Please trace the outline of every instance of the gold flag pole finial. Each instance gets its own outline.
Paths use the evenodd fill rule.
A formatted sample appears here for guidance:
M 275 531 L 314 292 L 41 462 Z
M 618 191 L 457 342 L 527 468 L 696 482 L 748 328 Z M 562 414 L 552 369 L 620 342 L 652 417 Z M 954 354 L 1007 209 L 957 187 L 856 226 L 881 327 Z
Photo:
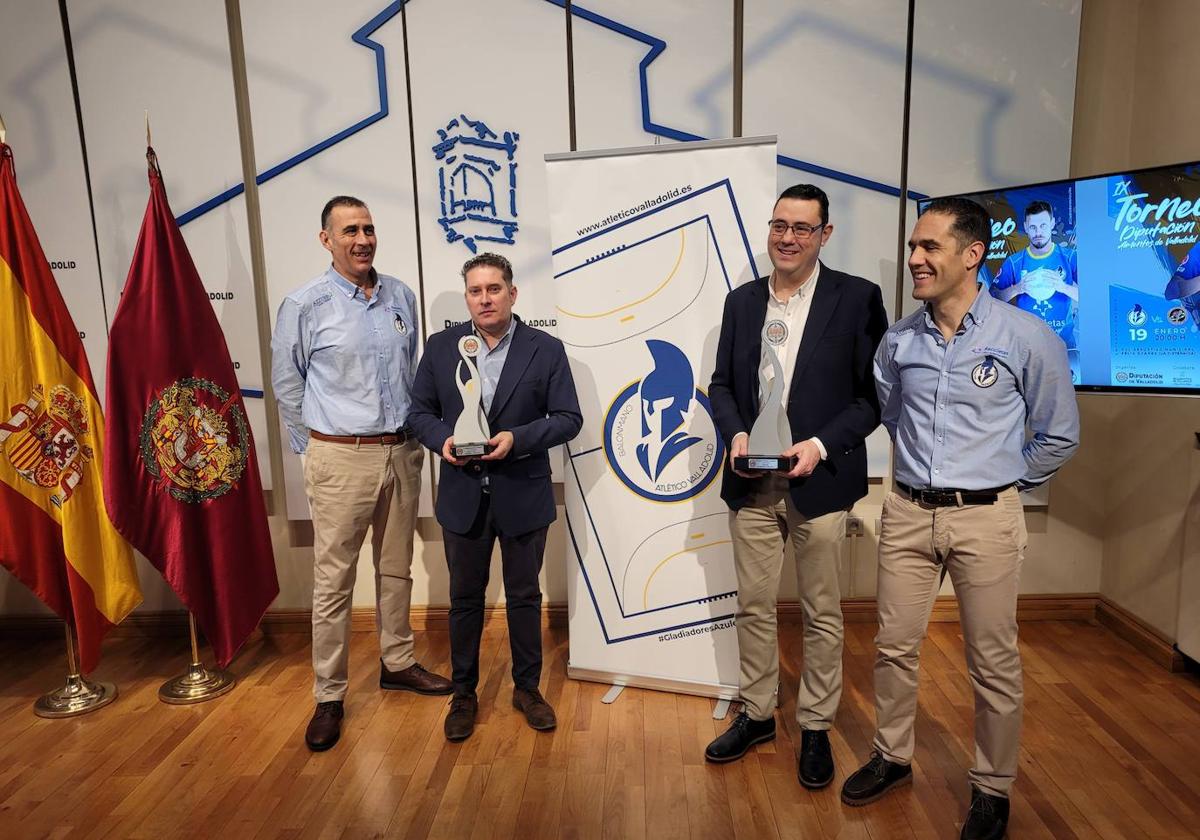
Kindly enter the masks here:
M 161 178 L 161 171 L 159 167 L 156 154 L 152 146 L 150 125 L 148 109 L 144 111 L 146 132 L 146 140 L 147 148 L 146 153 L 147 165 L 150 170 Z
M 0 117 L 0 143 L 6 143 L 6 128 L 1 114 Z

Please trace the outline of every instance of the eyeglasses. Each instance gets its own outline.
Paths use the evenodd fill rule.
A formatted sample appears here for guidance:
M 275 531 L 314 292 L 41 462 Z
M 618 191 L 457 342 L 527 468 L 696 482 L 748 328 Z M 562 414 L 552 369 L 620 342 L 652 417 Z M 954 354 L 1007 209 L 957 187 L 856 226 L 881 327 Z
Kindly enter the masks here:
M 811 225 L 801 222 L 790 224 L 782 220 L 774 219 L 769 222 L 770 233 L 775 236 L 782 236 L 790 229 L 797 240 L 806 240 L 826 226 L 826 224 Z

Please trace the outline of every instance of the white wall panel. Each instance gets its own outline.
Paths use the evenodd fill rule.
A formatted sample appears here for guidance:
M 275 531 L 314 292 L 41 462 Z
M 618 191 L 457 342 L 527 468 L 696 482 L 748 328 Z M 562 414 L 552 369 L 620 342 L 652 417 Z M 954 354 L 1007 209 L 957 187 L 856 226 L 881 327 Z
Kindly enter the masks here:
M 931 195 L 966 192 L 1068 177 L 1069 169 L 1081 0 L 1009 0 L 1003 3 L 964 3 L 959 0 L 918 0 L 916 7 L 911 108 L 910 183 L 913 189 Z
M 491 176 L 496 211 L 479 213 L 517 224 L 511 244 L 479 240 L 475 250 L 498 252 L 512 260 L 519 297 L 515 310 L 522 318 L 554 331 L 544 155 L 569 149 L 568 100 L 566 78 L 565 12 L 558 5 L 540 0 L 417 0 L 406 7 L 412 83 L 412 114 L 425 291 L 425 311 L 430 333 L 467 318 L 459 270 L 472 253 L 464 240 L 477 236 L 505 236 L 499 223 L 450 223 L 453 234 L 437 221 L 444 217 L 439 173 L 446 179 L 466 177 L 481 190 L 481 181 L 457 167 L 468 164 L 467 155 L 488 158 L 498 168 Z M 506 135 L 514 135 L 516 148 L 510 161 L 507 151 L 458 143 L 438 160 L 436 146 L 457 136 L 477 139 L 478 133 L 462 117 L 484 124 L 491 133 L 483 138 L 486 143 L 504 143 Z M 515 215 L 512 204 L 509 164 L 515 164 Z M 475 162 L 476 171 L 491 170 L 490 165 Z
M 0 27 L 0 110 L 7 125 L 8 144 L 13 148 L 18 185 L 74 323 L 81 333 L 95 382 L 103 400 L 107 335 L 99 269 L 93 235 L 81 147 L 60 15 L 56 3 L 23 4 L 20 11 L 5 12 L 5 26 Z
M 635 0 L 592 0 L 574 7 L 573 36 L 577 141 L 579 149 L 613 148 L 692 138 L 718 139 L 733 135 L 732 85 L 733 5 L 729 0 L 662 0 L 652 3 Z M 644 80 L 638 66 L 654 52 L 645 69 Z M 647 118 L 658 130 L 648 130 L 644 123 Z

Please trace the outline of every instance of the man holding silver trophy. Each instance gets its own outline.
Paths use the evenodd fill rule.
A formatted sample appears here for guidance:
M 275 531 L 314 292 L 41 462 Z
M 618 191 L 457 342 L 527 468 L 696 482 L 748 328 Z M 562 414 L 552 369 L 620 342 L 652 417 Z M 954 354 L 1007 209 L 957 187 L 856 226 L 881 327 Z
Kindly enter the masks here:
M 877 284 L 823 266 L 818 257 L 833 233 L 826 193 L 812 185 L 796 185 L 781 193 L 769 222 L 768 253 L 774 268 L 771 275 L 735 288 L 726 298 L 710 394 L 717 425 L 731 453 L 723 475 L 722 496 L 729 508 L 738 585 L 737 632 L 740 655 L 740 689 L 743 709 L 728 730 L 708 746 L 705 758 L 716 763 L 738 759 L 754 744 L 774 739 L 779 674 L 776 605 L 786 538 L 794 549 L 804 623 L 804 658 L 795 716 L 803 734 L 797 774 L 804 787 L 821 789 L 833 781 L 834 767 L 828 736 L 841 695 L 843 628 L 838 580 L 848 509 L 867 492 L 865 439 L 878 425 L 880 416 L 871 362 L 888 322 Z
M 446 739 L 459 742 L 472 734 L 478 709 L 479 653 L 492 551 L 497 538 L 500 543 L 512 659 L 513 703 L 535 730 L 554 729 L 555 713 L 539 692 L 542 658 L 540 573 L 548 527 L 556 517 L 548 449 L 573 439 L 583 424 L 573 379 L 562 342 L 523 322 L 511 312 L 518 293 L 508 259 L 488 252 L 470 259 L 462 270 L 470 322 L 430 335 L 416 375 L 409 421 L 421 443 L 442 457 L 435 512 L 443 530 L 450 581 L 450 639 L 454 696 L 445 724 Z

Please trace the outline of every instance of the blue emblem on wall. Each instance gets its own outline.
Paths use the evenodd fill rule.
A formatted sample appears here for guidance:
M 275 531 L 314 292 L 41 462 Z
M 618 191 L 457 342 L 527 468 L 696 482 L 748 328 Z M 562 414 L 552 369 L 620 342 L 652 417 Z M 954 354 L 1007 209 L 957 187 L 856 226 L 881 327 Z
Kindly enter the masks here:
M 461 241 L 472 253 L 476 253 L 478 241 L 514 245 L 517 229 L 516 176 L 517 164 L 515 156 L 520 135 L 506 130 L 501 138 L 482 121 L 475 121 L 461 114 L 449 121 L 444 129 L 438 129 L 439 142 L 431 148 L 440 164 L 438 178 L 441 213 L 438 223 L 444 228 L 447 242 Z

